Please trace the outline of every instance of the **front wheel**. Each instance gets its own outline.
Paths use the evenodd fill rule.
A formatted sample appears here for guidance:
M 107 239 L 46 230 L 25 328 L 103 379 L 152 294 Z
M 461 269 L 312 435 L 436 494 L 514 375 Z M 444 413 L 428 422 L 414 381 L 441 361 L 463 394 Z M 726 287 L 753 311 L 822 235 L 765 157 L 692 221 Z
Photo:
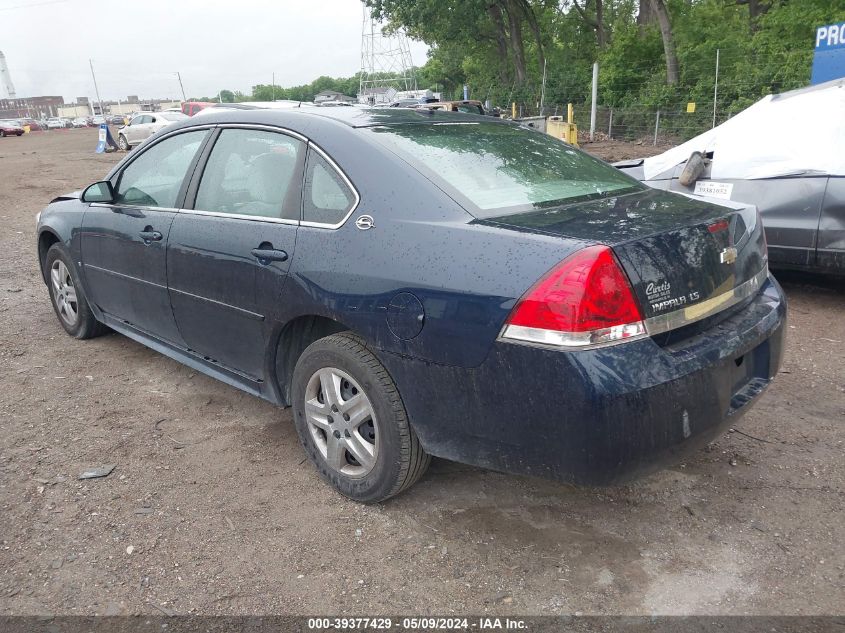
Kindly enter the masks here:
M 301 442 L 309 458 L 322 476 L 340 492 L 351 499 L 366 503 L 380 502 L 401 492 L 422 477 L 430 462 L 430 457 L 423 449 L 408 420 L 404 405 L 395 384 L 385 368 L 366 346 L 362 338 L 345 331 L 313 342 L 302 354 L 295 367 L 292 385 L 292 395 L 295 424 Z
M 118 146 L 120 150 L 125 151 L 129 151 L 131 148 L 125 136 L 120 134 L 118 138 Z
M 107 327 L 96 320 L 90 308 L 83 289 L 78 282 L 78 278 L 72 260 L 61 244 L 57 243 L 49 249 L 45 258 L 45 269 L 48 274 L 48 287 L 53 307 L 61 325 L 69 335 L 79 339 L 93 338 L 107 331 Z

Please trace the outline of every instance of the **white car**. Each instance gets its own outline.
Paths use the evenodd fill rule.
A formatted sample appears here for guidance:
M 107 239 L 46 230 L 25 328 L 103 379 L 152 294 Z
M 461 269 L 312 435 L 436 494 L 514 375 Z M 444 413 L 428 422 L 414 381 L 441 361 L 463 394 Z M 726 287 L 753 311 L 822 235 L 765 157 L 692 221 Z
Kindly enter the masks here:
M 180 112 L 164 111 L 166 112 L 152 112 L 140 113 L 133 117 L 127 125 L 120 128 L 118 132 L 118 145 L 121 150 L 127 151 L 155 133 L 174 122 L 188 119 L 188 116 Z
M 72 123 L 74 128 L 84 128 L 88 126 L 88 122 L 87 118 L 83 117 L 78 117 L 73 119 Z
M 65 129 L 65 122 L 60 118 L 55 117 L 47 119 L 47 129 Z

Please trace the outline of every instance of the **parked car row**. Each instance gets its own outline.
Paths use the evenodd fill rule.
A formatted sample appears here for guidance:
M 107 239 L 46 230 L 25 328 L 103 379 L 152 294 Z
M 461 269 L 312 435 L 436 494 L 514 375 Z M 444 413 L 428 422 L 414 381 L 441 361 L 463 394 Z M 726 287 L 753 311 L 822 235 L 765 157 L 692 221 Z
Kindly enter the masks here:
M 497 117 L 501 116 L 498 108 L 494 108 L 487 110 L 481 102 L 477 100 L 434 101 L 422 99 L 402 99 L 389 104 L 389 108 L 405 108 L 423 110 L 454 112 L 483 115 Z
M 63 117 L 52 117 L 41 119 L 37 119 L 26 117 L 11 119 L 4 119 L 3 122 L 10 122 L 22 128 L 29 127 L 29 131 L 35 131 L 92 127 L 96 127 L 104 123 L 122 126 L 126 124 L 129 119 L 129 116 L 119 115 L 112 115 L 105 117 L 99 115 L 94 116 L 82 116 L 73 118 Z

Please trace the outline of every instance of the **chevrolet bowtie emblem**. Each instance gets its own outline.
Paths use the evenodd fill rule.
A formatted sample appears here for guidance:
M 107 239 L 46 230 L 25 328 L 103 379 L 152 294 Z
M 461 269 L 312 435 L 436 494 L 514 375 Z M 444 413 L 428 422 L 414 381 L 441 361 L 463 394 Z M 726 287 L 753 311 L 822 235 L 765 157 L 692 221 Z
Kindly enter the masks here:
M 724 264 L 731 264 L 735 262 L 737 258 L 737 249 L 734 247 L 728 247 L 720 252 L 720 262 Z

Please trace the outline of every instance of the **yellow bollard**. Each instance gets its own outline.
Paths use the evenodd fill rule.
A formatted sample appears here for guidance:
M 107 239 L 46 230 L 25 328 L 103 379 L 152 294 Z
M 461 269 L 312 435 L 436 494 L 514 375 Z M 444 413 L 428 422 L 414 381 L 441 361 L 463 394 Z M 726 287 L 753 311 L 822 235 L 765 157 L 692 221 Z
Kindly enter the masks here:
M 567 107 L 567 123 L 571 124 L 574 123 L 574 117 L 573 104 L 568 102 Z
M 514 102 L 512 102 L 512 119 L 516 119 L 516 103 Z
M 30 133 L 31 129 L 29 125 L 24 125 L 23 128 L 25 134 L 26 134 Z

